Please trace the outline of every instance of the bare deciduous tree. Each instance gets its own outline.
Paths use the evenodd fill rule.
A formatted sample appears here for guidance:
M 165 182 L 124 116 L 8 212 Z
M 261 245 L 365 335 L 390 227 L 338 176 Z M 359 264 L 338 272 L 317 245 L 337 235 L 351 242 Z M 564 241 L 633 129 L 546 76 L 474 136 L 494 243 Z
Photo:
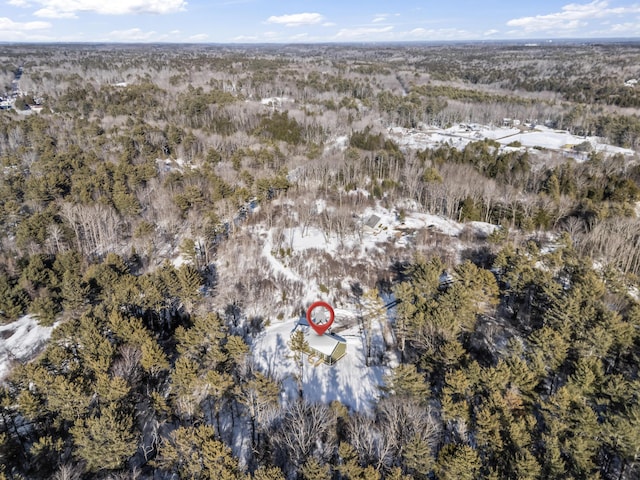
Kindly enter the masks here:
M 285 408 L 281 416 L 281 421 L 272 433 L 272 442 L 280 449 L 281 453 L 287 460 L 289 466 L 297 467 L 303 464 L 309 456 L 314 456 L 319 459 L 328 460 L 332 454 L 336 446 L 335 428 L 336 422 L 335 414 L 327 406 L 316 403 L 311 404 L 298 400 Z

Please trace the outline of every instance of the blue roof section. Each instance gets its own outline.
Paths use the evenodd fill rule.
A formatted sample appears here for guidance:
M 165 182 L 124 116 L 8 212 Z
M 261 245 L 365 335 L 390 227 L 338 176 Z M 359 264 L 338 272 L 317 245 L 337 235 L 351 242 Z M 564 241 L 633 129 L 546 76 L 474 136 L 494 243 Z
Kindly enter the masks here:
M 324 334 L 333 338 L 337 341 L 342 343 L 346 343 L 346 339 L 336 334 L 332 333 L 330 333 Z

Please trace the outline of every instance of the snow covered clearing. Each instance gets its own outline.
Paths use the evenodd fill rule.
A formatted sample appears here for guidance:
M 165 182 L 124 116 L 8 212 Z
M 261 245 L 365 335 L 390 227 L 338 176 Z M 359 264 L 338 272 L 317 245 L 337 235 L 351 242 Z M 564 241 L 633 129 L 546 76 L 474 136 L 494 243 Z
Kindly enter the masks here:
M 25 361 L 34 356 L 47 341 L 50 337 L 54 327 L 43 327 L 38 324 L 36 319 L 30 315 L 26 315 L 11 323 L 0 326 L 0 381 L 2 381 L 10 371 L 12 361 Z
M 294 101 L 295 100 L 287 97 L 267 97 L 269 98 L 264 98 L 260 100 L 261 105 L 272 106 L 278 106 L 283 104 L 284 103 L 293 103 Z
M 523 149 L 532 148 L 539 148 L 570 153 L 579 161 L 586 159 L 586 155 L 577 152 L 572 148 L 587 141 L 595 151 L 611 154 L 635 155 L 635 150 L 613 146 L 602 142 L 601 138 L 593 136 L 583 137 L 574 135 L 566 131 L 556 130 L 543 126 L 526 126 L 522 128 L 485 126 L 474 124 L 460 124 L 445 129 L 433 126 L 422 126 L 417 129 L 410 129 L 399 127 L 393 127 L 388 130 L 388 136 L 401 146 L 414 149 L 437 148 L 445 144 L 460 149 L 472 142 L 487 139 L 498 141 L 503 149 L 514 148 L 507 146 L 518 141 Z
M 245 229 L 247 236 L 236 242 L 245 244 L 245 254 L 236 254 L 239 263 L 221 264 L 219 270 L 221 284 L 227 276 L 234 278 L 245 268 L 243 258 L 254 258 L 248 277 L 261 279 L 264 302 L 260 305 L 243 305 L 247 316 L 254 314 L 266 318 L 265 327 L 254 340 L 251 347 L 253 357 L 260 369 L 275 376 L 283 385 L 283 402 L 297 398 L 295 375 L 297 371 L 288 343 L 291 333 L 307 307 L 317 300 L 328 301 L 335 308 L 336 318 L 331 330 L 347 341 L 347 354 L 334 365 L 329 366 L 305 356 L 303 381 L 305 398 L 310 401 L 329 402 L 337 400 L 358 411 L 368 411 L 374 399 L 379 396 L 383 378 L 397 362 L 391 325 L 393 315 L 376 320 L 367 319 L 366 307 L 352 290 L 355 284 L 365 289 L 374 288 L 377 271 L 388 270 L 391 252 L 398 252 L 398 257 L 410 258 L 415 251 L 415 232 L 422 230 L 435 231 L 450 238 L 451 248 L 459 255 L 463 241 L 458 238 L 466 228 L 485 237 L 499 227 L 482 222 L 460 223 L 438 216 L 411 210 L 410 205 L 402 216 L 378 204 L 353 213 L 359 229 L 347 234 L 330 233 L 312 222 L 306 225 L 300 225 L 294 212 L 289 212 L 290 217 L 295 219 L 295 225 L 287 228 L 268 227 L 260 222 Z M 323 199 L 315 199 L 317 215 L 331 212 L 333 207 Z M 330 269 L 332 277 L 326 278 L 326 262 L 337 262 Z M 295 208 L 284 200 L 281 205 Z M 270 292 L 267 285 L 272 285 L 274 290 Z M 368 337 L 371 347 L 367 349 Z
M 365 412 L 369 411 L 375 399 L 379 397 L 384 374 L 389 372 L 390 367 L 394 362 L 384 362 L 386 366 L 366 366 L 363 338 L 360 328 L 357 324 L 339 332 L 339 335 L 347 341 L 347 354 L 333 366 L 318 363 L 313 357 L 304 356 L 303 379 L 303 395 L 308 401 L 327 403 L 337 400 L 352 409 Z M 288 342 L 292 331 L 299 319 L 290 319 L 270 326 L 257 338 L 252 348 L 254 359 L 264 372 L 275 374 L 282 382 L 282 390 L 286 401 L 296 399 L 297 389 L 294 376 L 297 370 Z M 333 329 L 336 330 L 355 321 L 350 311 L 337 310 Z M 378 346 L 381 340 L 379 336 L 373 338 Z

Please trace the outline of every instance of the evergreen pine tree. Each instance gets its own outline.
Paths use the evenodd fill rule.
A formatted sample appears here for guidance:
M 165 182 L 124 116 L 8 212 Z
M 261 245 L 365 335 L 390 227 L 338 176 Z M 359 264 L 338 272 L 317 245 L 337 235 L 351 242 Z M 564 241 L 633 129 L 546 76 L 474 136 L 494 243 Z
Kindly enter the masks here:
M 397 467 L 395 467 L 391 469 L 391 471 L 386 475 L 385 479 L 388 480 L 414 480 L 412 479 L 415 478 L 410 475 L 404 475 L 402 472 L 401 468 Z
M 200 297 L 200 288 L 202 285 L 203 281 L 202 277 L 196 268 L 187 264 L 182 264 L 177 272 L 177 276 L 180 286 L 180 297 L 185 303 L 187 302 L 192 303 Z
M 156 340 L 144 325 L 141 319 L 127 316 L 116 310 L 110 312 L 108 319 L 110 328 L 118 338 L 120 342 L 123 342 L 134 345 L 140 349 L 141 355 L 140 363 L 143 369 L 150 375 L 154 376 L 169 368 L 169 364 L 165 354 Z
M 297 373 L 295 377 L 298 388 L 298 395 L 301 400 L 303 397 L 303 386 L 304 364 L 304 354 L 309 353 L 309 346 L 301 329 L 298 329 L 292 334 L 288 344 L 293 353 L 292 355 L 297 368 Z
M 411 364 L 401 364 L 394 368 L 389 375 L 385 376 L 385 385 L 384 390 L 395 395 L 403 397 L 412 397 L 416 399 L 420 402 L 426 403 L 430 396 L 430 391 L 429 386 L 425 380 L 424 375 L 417 371 L 416 365 Z
M 614 451 L 619 455 L 621 462 L 620 470 L 618 478 L 625 478 L 625 472 L 636 472 L 637 463 L 640 459 L 640 405 L 637 399 L 625 409 L 622 413 L 613 415 L 607 424 L 605 429 L 607 442 Z
M 112 362 L 115 352 L 115 347 L 105 336 L 99 327 L 101 322 L 89 315 L 83 315 L 80 321 L 79 329 L 77 333 L 79 346 L 78 352 L 84 367 L 88 370 L 96 373 L 107 372 Z
M 75 312 L 83 306 L 88 303 L 90 290 L 90 287 L 86 284 L 82 282 L 82 278 L 74 272 L 68 270 L 62 275 L 61 292 L 62 304 L 66 311 Z
M 481 450 L 487 453 L 492 452 L 500 452 L 504 447 L 502 435 L 502 428 L 501 417 L 498 411 L 487 402 L 476 409 L 476 419 L 475 423 L 478 446 Z
M 569 344 L 565 336 L 549 326 L 545 326 L 533 332 L 529 337 L 532 347 L 527 356 L 531 364 L 531 368 L 540 379 L 550 379 L 550 394 L 554 391 L 558 371 L 567 358 L 569 348 Z
M 341 476 L 348 480 L 356 480 L 361 479 L 364 473 L 364 469 L 360 466 L 357 453 L 353 447 L 348 442 L 341 442 L 339 446 L 338 453 L 339 457 L 341 460 L 340 464 L 335 468 Z
M 438 456 L 436 464 L 434 468 L 438 480 L 475 480 L 480 472 L 481 462 L 478 454 L 474 449 L 467 445 L 446 444 L 441 450 Z
M 470 402 L 472 390 L 472 385 L 462 370 L 453 370 L 446 375 L 445 385 L 442 391 L 442 408 L 444 420 L 452 420 L 461 419 L 468 423 L 470 416 Z
M 137 448 L 137 443 L 133 428 L 133 417 L 121 411 L 115 402 L 102 407 L 98 415 L 83 419 L 79 419 L 70 430 L 75 447 L 74 451 L 76 456 L 85 461 L 87 470 L 94 472 L 101 470 L 111 470 L 121 468 L 127 459 L 133 456 Z
M 300 470 L 301 475 L 304 480 L 331 480 L 331 471 L 329 465 L 325 464 L 320 464 L 315 457 L 309 457 Z
M 226 340 L 226 344 L 224 346 L 224 350 L 226 351 L 228 358 L 230 362 L 237 366 L 242 365 L 246 358 L 249 351 L 249 346 L 245 342 L 241 336 L 235 335 L 229 335 Z
M 171 394 L 172 402 L 174 406 L 174 410 L 177 414 L 187 418 L 191 418 L 200 413 L 200 403 L 201 397 L 196 397 L 192 394 L 196 393 L 196 386 L 198 385 L 199 371 L 199 367 L 197 363 L 181 356 L 176 361 L 170 375 L 172 389 Z
M 174 473 L 184 479 L 208 479 L 235 480 L 241 477 L 237 460 L 233 457 L 230 449 L 221 442 L 215 439 L 215 433 L 212 426 L 206 425 L 196 427 L 180 427 L 171 433 L 170 438 L 160 445 L 157 457 L 154 462 L 156 466 L 169 473 Z
M 213 312 L 203 316 L 198 316 L 194 318 L 193 325 L 189 328 L 179 327 L 176 329 L 175 336 L 178 342 L 177 349 L 182 357 L 196 361 L 202 368 L 209 369 L 214 369 L 218 367 L 228 359 L 227 354 L 222 347 L 223 339 L 227 337 L 227 332 L 220 317 Z
M 24 311 L 25 305 L 26 297 L 20 288 L 6 275 L 0 272 L 0 324 L 17 319 Z
M 544 453 L 542 469 L 542 474 L 543 478 L 559 478 L 566 473 L 567 469 L 565 462 L 562 455 L 558 439 L 555 435 L 551 434 L 542 436 L 542 443 L 544 446 Z
M 541 466 L 531 452 L 525 449 L 523 449 L 516 454 L 514 461 L 513 470 L 516 478 L 520 480 L 535 480 L 540 478 L 541 470 Z
M 411 473 L 415 479 L 423 479 L 428 478 L 429 473 L 432 468 L 434 463 L 434 459 L 432 454 L 431 447 L 420 435 L 416 434 L 404 447 L 403 452 L 403 459 L 409 473 Z
M 262 466 L 253 473 L 253 476 L 248 476 L 247 479 L 253 478 L 255 480 L 286 480 L 286 479 L 282 471 L 277 467 L 268 467 Z
M 468 296 L 468 301 L 472 302 L 474 314 L 478 314 L 493 310 L 498 303 L 499 288 L 493 274 L 488 270 L 476 266 L 468 260 L 455 267 L 455 279 L 458 284 L 464 287 L 465 294 Z

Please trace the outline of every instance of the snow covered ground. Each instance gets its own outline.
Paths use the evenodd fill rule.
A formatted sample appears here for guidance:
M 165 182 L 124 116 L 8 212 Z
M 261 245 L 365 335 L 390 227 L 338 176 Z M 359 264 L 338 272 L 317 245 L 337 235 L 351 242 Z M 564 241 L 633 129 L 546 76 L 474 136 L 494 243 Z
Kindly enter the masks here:
M 338 334 L 347 341 L 347 354 L 333 366 L 322 364 L 316 365 L 315 358 L 310 362 L 305 354 L 304 360 L 303 377 L 303 397 L 310 401 L 327 403 L 336 400 L 355 410 L 367 412 L 372 406 L 373 400 L 379 397 L 384 374 L 395 364 L 393 360 L 385 362 L 385 366 L 366 366 L 363 336 L 357 321 L 353 316 L 353 312 L 337 309 L 333 330 L 341 329 L 345 325 L 352 325 Z M 282 383 L 283 401 L 294 400 L 298 394 L 294 375 L 297 371 L 288 342 L 292 331 L 299 319 L 289 319 L 282 322 L 278 322 L 266 328 L 256 340 L 252 348 L 254 358 L 264 372 L 273 373 Z M 381 339 L 379 334 L 374 337 L 374 341 L 379 347 Z M 380 331 L 379 325 L 374 324 L 375 333 Z
M 376 227 L 368 230 L 368 234 L 365 235 L 365 241 L 377 243 L 381 242 L 385 242 L 397 237 L 397 232 L 415 229 L 429 228 L 434 229 L 446 235 L 457 237 L 468 225 L 478 233 L 489 235 L 499 226 L 483 222 L 470 222 L 466 224 L 457 222 L 453 220 L 440 216 L 431 214 L 416 212 L 407 212 L 402 222 L 395 213 L 379 206 L 374 209 L 367 209 L 364 214 L 365 219 L 374 215 L 381 218 Z
M 557 130 L 538 125 L 533 128 L 525 126 L 521 128 L 484 126 L 475 124 L 459 124 L 446 129 L 433 126 L 423 126 L 418 129 L 408 129 L 400 127 L 393 127 L 388 130 L 389 136 L 399 145 L 415 149 L 436 148 L 445 144 L 461 149 L 471 142 L 480 141 L 486 138 L 497 141 L 505 147 L 514 142 L 519 142 L 523 148 L 539 148 L 574 153 L 576 160 L 581 160 L 585 157 L 574 151 L 573 147 L 586 141 L 590 143 L 595 151 L 611 154 L 635 155 L 635 150 L 605 144 L 598 136 L 580 137 L 565 131 Z
M 27 360 L 38 352 L 41 347 L 46 343 L 49 338 L 54 327 L 43 327 L 38 324 L 36 319 L 32 316 L 26 315 L 14 322 L 0 326 L 0 382 L 4 379 L 10 370 L 11 362 L 15 360 L 20 361 Z
M 286 97 L 267 97 L 269 98 L 265 98 L 261 99 L 260 103 L 263 105 L 270 106 L 280 106 L 285 103 L 293 103 L 294 101 L 293 99 Z

